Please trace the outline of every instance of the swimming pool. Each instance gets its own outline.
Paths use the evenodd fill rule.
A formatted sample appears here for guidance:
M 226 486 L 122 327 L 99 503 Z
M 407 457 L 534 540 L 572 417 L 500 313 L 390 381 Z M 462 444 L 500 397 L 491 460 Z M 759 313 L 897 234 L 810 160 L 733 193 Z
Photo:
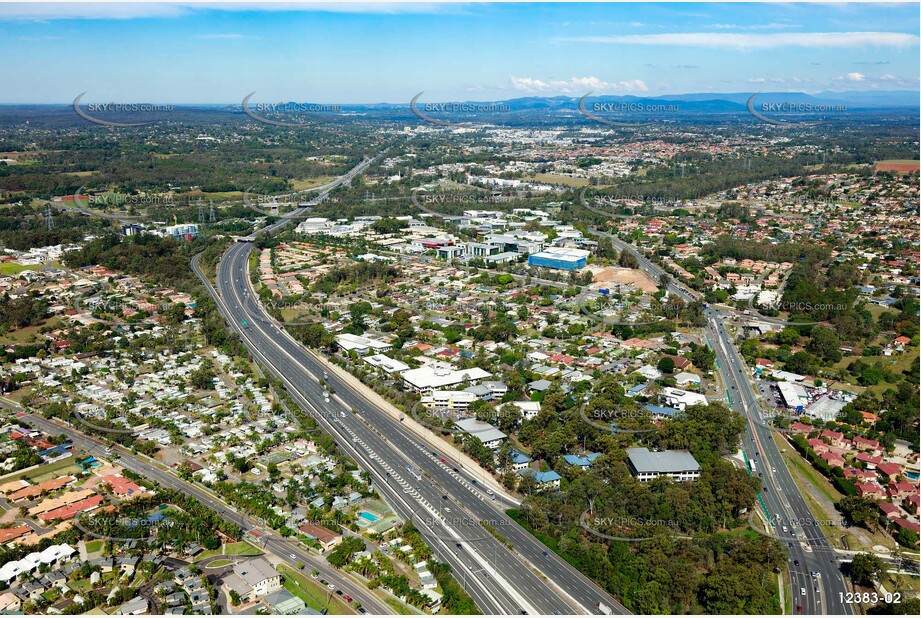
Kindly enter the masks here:
M 905 476 L 912 479 L 917 480 L 919 479 L 919 473 L 917 472 L 912 472 L 908 471 L 910 472 L 905 472 Z
M 359 513 L 359 518 L 363 519 L 369 523 L 373 523 L 378 520 L 378 516 L 363 511 Z

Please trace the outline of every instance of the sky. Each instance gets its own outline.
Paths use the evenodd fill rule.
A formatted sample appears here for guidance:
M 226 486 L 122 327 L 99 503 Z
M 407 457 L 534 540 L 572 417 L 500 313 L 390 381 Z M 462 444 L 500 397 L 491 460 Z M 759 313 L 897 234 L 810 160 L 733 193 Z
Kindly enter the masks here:
M 319 103 L 404 103 L 423 90 L 429 101 L 489 101 L 531 96 L 581 96 L 587 94 L 655 95 L 706 92 L 808 92 L 859 90 L 919 90 L 919 4 L 782 3 L 584 3 L 317 3 L 290 5 L 243 3 L 53 4 L 0 2 L 0 40 L 4 41 L 0 69 L 0 103 L 65 103 L 86 92 L 82 102 L 237 103 L 254 91 L 253 101 L 307 101 Z

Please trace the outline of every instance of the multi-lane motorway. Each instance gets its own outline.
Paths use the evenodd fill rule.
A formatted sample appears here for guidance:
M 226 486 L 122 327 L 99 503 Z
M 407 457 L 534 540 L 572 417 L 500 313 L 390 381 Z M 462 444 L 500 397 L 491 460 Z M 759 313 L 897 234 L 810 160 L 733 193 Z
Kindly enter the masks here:
M 340 378 L 324 361 L 311 354 L 287 334 L 259 305 L 249 284 L 248 259 L 252 245 L 244 241 L 231 246 L 218 268 L 218 304 L 256 357 L 286 385 L 292 397 L 334 437 L 341 448 L 373 474 L 377 489 L 404 517 L 412 519 L 441 560 L 448 562 L 482 610 L 493 613 L 592 613 L 600 602 L 616 608 L 615 600 L 547 549 L 503 513 L 504 502 L 489 494 L 468 470 L 464 470 L 450 454 L 451 446 L 426 444 L 352 385 Z M 515 548 L 511 550 L 479 522 L 485 521 Z M 326 387 L 320 384 L 320 378 L 337 393 L 326 403 Z M 419 479 L 408 468 L 419 473 Z
M 742 413 L 747 422 L 745 449 L 750 459 L 755 460 L 766 490 L 760 493 L 768 512 L 767 516 L 774 525 L 774 532 L 787 547 L 789 570 L 794 608 L 806 614 L 852 614 L 852 608 L 841 600 L 847 589 L 835 554 L 820 528 L 813 524 L 814 517 L 792 478 L 772 435 L 772 429 L 761 421 L 761 408 L 748 376 L 748 372 L 718 312 L 708 308 L 708 338 L 715 349 L 720 369 L 730 393 L 732 407 Z
M 743 446 L 751 459 L 755 460 L 764 482 L 763 499 L 771 522 L 775 524 L 774 532 L 787 549 L 793 609 L 795 613 L 814 614 L 852 614 L 852 607 L 843 601 L 847 588 L 835 553 L 819 527 L 812 524 L 814 517 L 792 478 L 773 438 L 771 428 L 763 423 L 760 405 L 744 364 L 724 323 L 724 315 L 718 310 L 709 307 L 706 311 L 708 340 L 715 351 L 719 369 L 729 393 L 731 407 L 742 414 L 748 423 Z M 628 251 L 636 257 L 641 269 L 658 281 L 665 271 L 645 257 L 632 245 L 612 235 L 595 230 L 597 234 L 610 238 L 617 249 Z M 668 290 L 686 301 L 697 299 L 696 293 L 671 280 L 667 286 Z
M 255 236 L 240 238 L 221 259 L 215 290 L 195 266 L 224 315 L 255 357 L 286 386 L 293 399 L 331 434 L 341 449 L 371 473 L 376 488 L 400 514 L 418 527 L 440 560 L 447 562 L 482 611 L 499 614 L 532 613 L 545 614 L 600 613 L 599 603 L 618 613 L 629 613 L 597 585 L 566 563 L 509 518 L 503 510 L 513 503 L 476 480 L 483 472 L 466 469 L 450 454 L 453 448 L 443 443 L 431 445 L 424 436 L 411 431 L 366 396 L 363 388 L 343 379 L 321 358 L 302 347 L 261 307 L 249 282 L 248 262 Z M 260 233 L 278 230 L 308 209 L 299 209 Z M 339 180 L 345 182 L 364 170 L 373 160 L 368 159 Z M 312 206 L 322 201 L 338 181 L 311 201 Z M 336 394 L 329 398 L 329 386 Z

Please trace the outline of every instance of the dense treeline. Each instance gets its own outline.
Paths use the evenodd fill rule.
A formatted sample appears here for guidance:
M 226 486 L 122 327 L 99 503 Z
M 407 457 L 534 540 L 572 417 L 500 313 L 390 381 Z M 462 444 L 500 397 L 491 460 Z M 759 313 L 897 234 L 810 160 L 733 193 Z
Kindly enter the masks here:
M 821 246 L 801 243 L 787 243 L 773 244 L 766 241 L 760 242 L 726 236 L 721 236 L 701 249 L 701 258 L 705 261 L 726 258 L 761 260 L 777 262 L 794 262 L 803 261 L 810 264 L 824 262 L 830 255 L 829 249 Z
M 776 613 L 776 569 L 783 564 L 783 552 L 775 541 L 754 535 L 728 533 L 746 528 L 746 515 L 755 505 L 759 482 L 723 458 L 736 449 L 745 426 L 742 418 L 720 403 L 689 407 L 682 418 L 673 419 L 657 430 L 647 414 L 610 376 L 601 377 L 583 410 L 580 393 L 563 394 L 555 387 L 543 394 L 541 411 L 535 419 L 524 421 L 517 436 L 541 465 L 556 470 L 563 476 L 560 492 L 532 493 L 513 516 L 572 564 L 597 581 L 636 613 Z M 642 484 L 630 475 L 625 449 L 637 441 L 651 449 L 688 449 L 703 467 L 699 480 L 677 484 L 665 478 Z M 567 465 L 561 455 L 582 447 L 603 453 L 587 470 Z M 602 538 L 582 528 L 583 523 L 599 533 L 626 538 L 653 538 L 647 541 L 625 542 Z M 612 422 L 619 428 L 640 433 L 610 433 L 599 426 Z M 519 488 L 526 493 L 537 489 L 525 478 Z M 504 448 L 499 455 L 500 461 L 507 456 Z
M 12 329 L 41 324 L 47 315 L 47 303 L 37 296 L 29 295 L 24 295 L 14 299 L 10 297 L 9 293 L 4 293 L 0 298 L 0 334 L 5 333 Z
M 72 243 L 81 240 L 88 234 L 98 234 L 112 229 L 110 222 L 77 213 L 52 210 L 53 229 L 48 229 L 44 206 L 26 201 L 22 204 L 0 207 L 0 246 L 20 251 L 26 251 L 32 248 Z
M 587 444 L 589 449 L 601 447 L 603 454 L 587 472 L 559 464 L 565 479 L 562 494 L 529 496 L 520 512 L 511 513 L 564 558 L 609 591 L 635 613 L 776 613 L 776 571 L 783 563 L 783 550 L 776 541 L 754 534 L 724 534 L 720 532 L 745 526 L 745 511 L 754 507 L 756 481 L 719 456 L 738 442 L 743 423 L 740 417 L 719 404 L 688 408 L 686 420 L 670 421 L 671 428 L 648 441 L 662 448 L 689 448 L 704 468 L 698 481 L 678 484 L 662 478 L 644 485 L 631 477 L 622 446 L 629 445 L 629 438 Z M 615 541 L 592 534 L 580 525 L 581 521 L 599 533 L 629 538 L 652 538 L 644 541 Z M 570 421 L 558 429 L 566 431 L 574 423 Z M 616 404 L 610 400 L 597 410 Z
M 122 193 L 131 193 L 135 190 L 163 193 L 171 188 L 182 191 L 197 189 L 208 192 L 255 190 L 268 192 L 294 188 L 291 180 L 307 178 L 339 175 L 359 162 L 369 145 L 380 140 L 356 126 L 354 140 L 333 139 L 341 130 L 336 125 L 318 126 L 309 134 L 254 125 L 251 129 L 214 129 L 218 134 L 242 131 L 247 136 L 224 140 L 190 141 L 183 135 L 165 133 L 155 127 L 104 135 L 92 129 L 70 132 L 37 133 L 34 141 L 20 149 L 34 153 L 28 165 L 0 165 L 0 190 L 40 197 L 72 194 L 82 186 L 112 189 Z M 332 166 L 318 159 L 326 155 L 345 155 Z M 270 142 L 260 135 L 266 131 L 275 135 Z

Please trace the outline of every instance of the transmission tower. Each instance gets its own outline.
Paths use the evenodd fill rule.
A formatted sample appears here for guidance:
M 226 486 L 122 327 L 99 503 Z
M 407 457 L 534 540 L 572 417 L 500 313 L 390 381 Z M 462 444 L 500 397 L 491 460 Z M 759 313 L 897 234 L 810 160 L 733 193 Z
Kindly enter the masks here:
M 46 204 L 45 216 L 47 228 L 49 230 L 53 229 L 53 223 L 52 210 L 50 204 Z
M 209 200 L 209 221 L 210 223 L 214 223 L 216 218 L 215 213 L 214 207 L 213 200 Z
M 204 211 L 203 202 L 201 197 L 199 197 L 198 204 L 198 212 L 199 224 L 204 225 L 205 221 L 205 216 Z

